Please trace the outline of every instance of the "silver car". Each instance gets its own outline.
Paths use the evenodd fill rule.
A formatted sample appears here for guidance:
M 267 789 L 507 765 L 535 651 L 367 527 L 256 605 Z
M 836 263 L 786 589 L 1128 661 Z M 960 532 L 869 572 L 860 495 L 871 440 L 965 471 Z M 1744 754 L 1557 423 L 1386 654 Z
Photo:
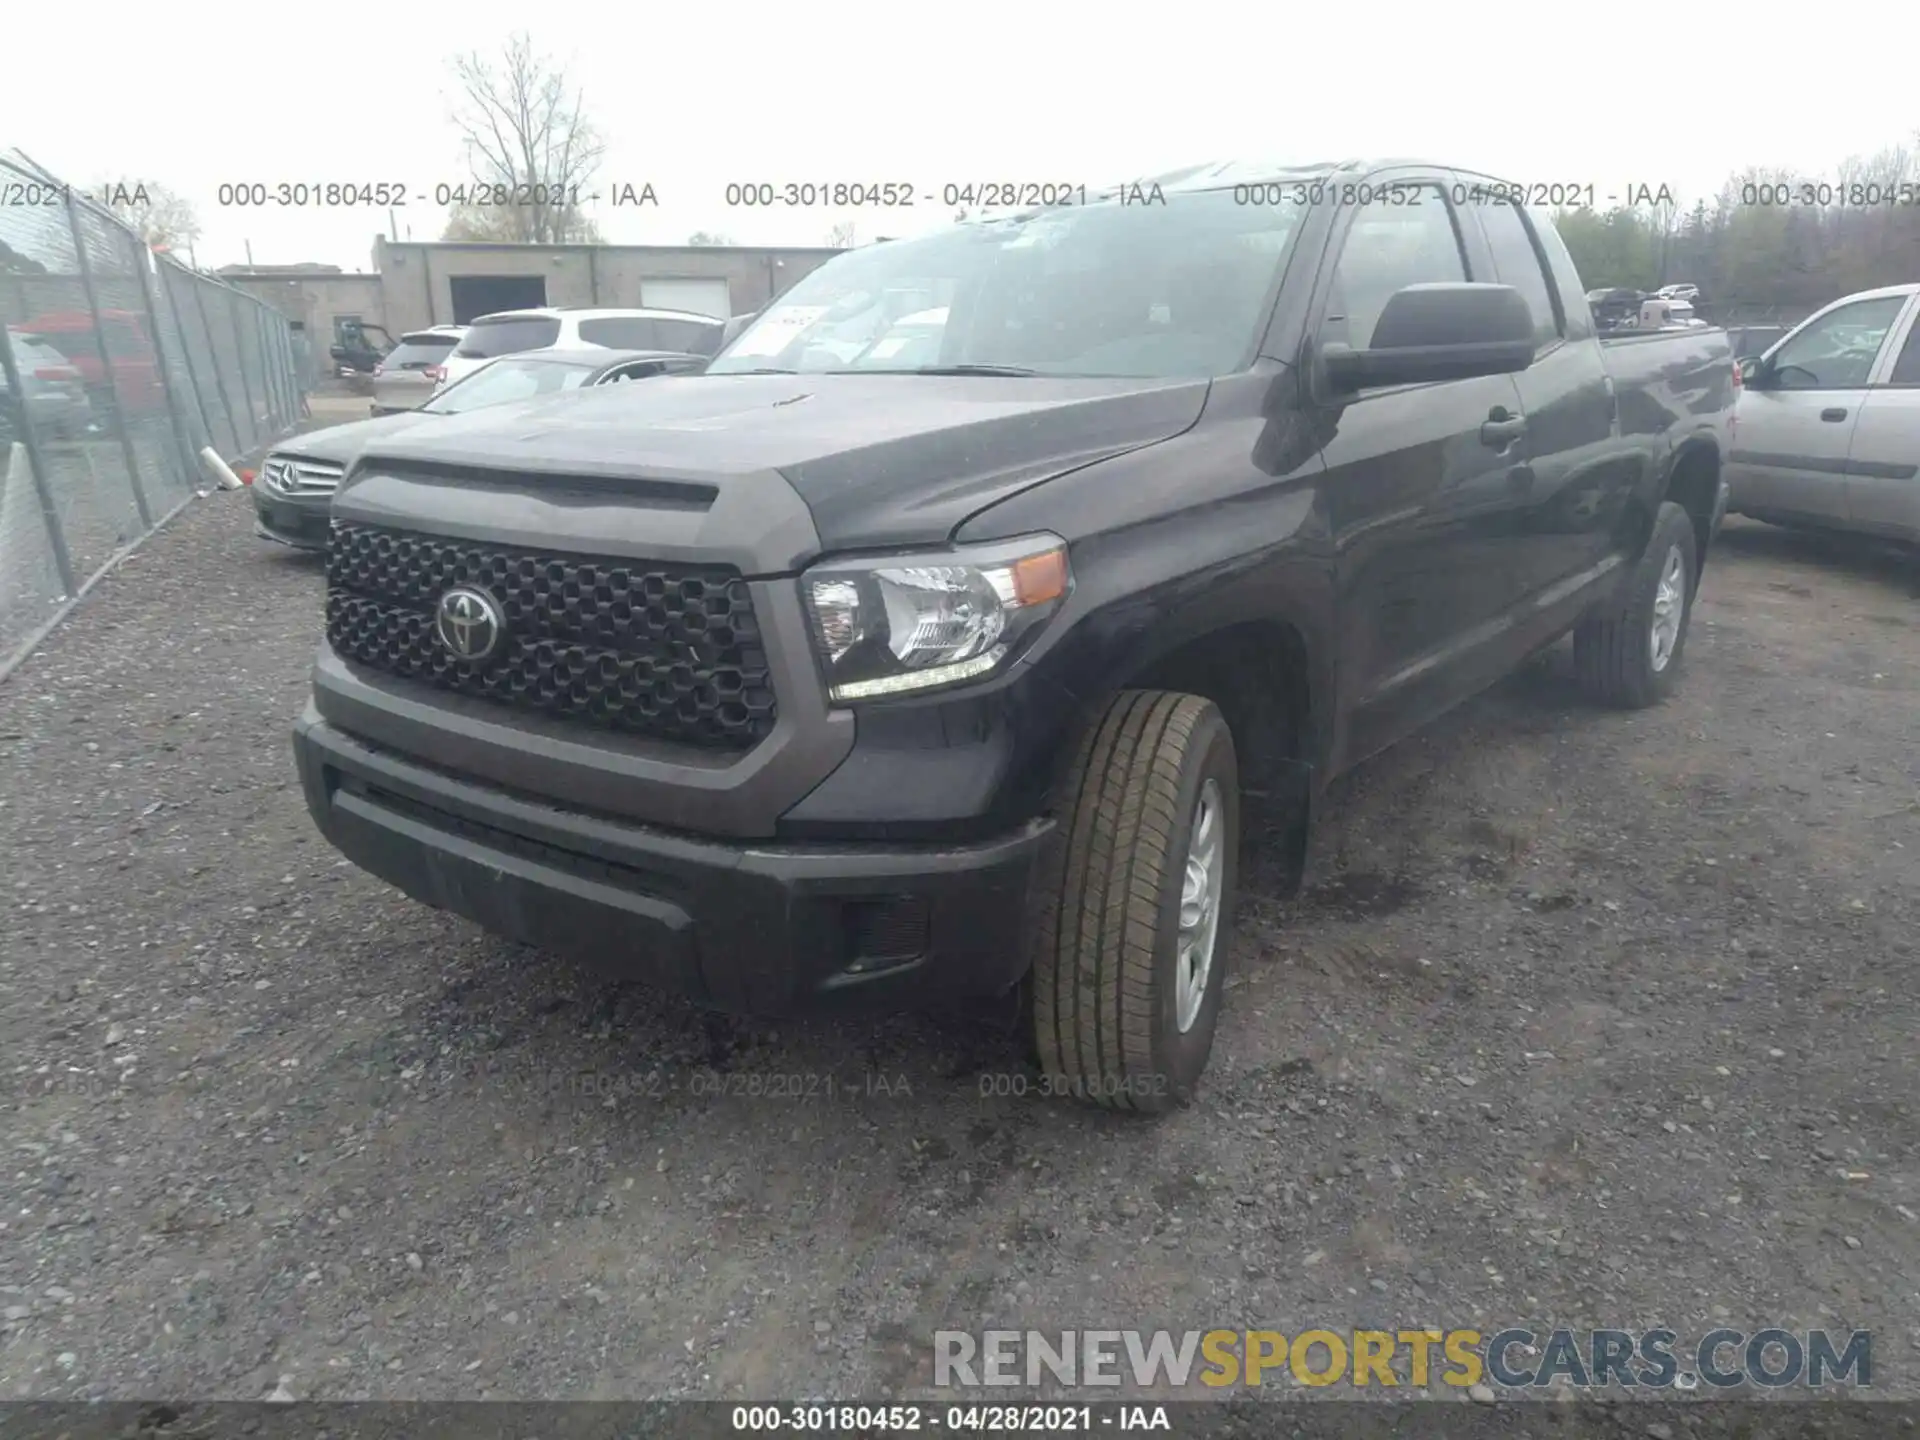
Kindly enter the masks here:
M 531 401 L 579 389 L 701 371 L 709 362 L 708 357 L 689 353 L 592 347 L 573 351 L 544 350 L 506 356 L 491 361 L 408 412 L 312 431 L 286 440 L 265 458 L 252 488 L 258 536 L 298 549 L 325 550 L 330 533 L 329 514 L 333 495 L 362 448 L 372 439 L 395 435 L 438 420 L 494 405 Z
M 40 437 L 56 439 L 80 437 L 96 419 L 81 373 L 64 354 L 39 335 L 9 327 L 8 336 L 25 395 L 27 415 Z M 16 409 L 3 371 L 0 371 L 0 410 L 11 411 Z M 11 424 L 0 419 L 0 428 L 11 430 Z
M 1920 543 L 1920 322 L 1920 283 L 1861 292 L 1836 301 L 1795 328 L 1758 358 L 1741 361 L 1742 390 L 1727 471 L 1731 512 L 1774 523 L 1844 529 Z
M 427 401 L 446 375 L 445 363 L 465 333 L 464 326 L 437 326 L 403 335 L 398 343 L 372 371 L 372 415 L 376 417 L 412 411 Z

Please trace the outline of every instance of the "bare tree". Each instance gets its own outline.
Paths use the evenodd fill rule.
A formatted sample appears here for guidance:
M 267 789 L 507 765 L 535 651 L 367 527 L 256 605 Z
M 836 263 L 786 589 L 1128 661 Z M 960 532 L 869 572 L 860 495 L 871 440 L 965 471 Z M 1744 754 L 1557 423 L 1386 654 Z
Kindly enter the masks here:
M 103 182 L 92 187 L 90 193 L 137 232 L 151 248 L 170 250 L 188 246 L 200 236 L 201 228 L 192 202 L 162 184 L 125 178 Z
M 857 227 L 854 221 L 842 221 L 833 226 L 827 237 L 827 244 L 833 248 L 853 248 L 857 243 Z
M 722 233 L 700 230 L 689 235 L 686 243 L 690 246 L 729 246 L 735 243 L 732 238 Z
M 497 63 L 472 52 L 453 60 L 453 71 L 461 91 L 452 115 L 469 157 L 468 183 L 477 182 L 482 196 L 457 207 L 453 224 L 463 224 L 462 212 L 498 212 L 466 217 L 465 225 L 489 232 L 485 238 L 535 244 L 569 243 L 589 238 L 591 227 L 581 214 L 581 203 L 604 154 L 604 143 L 585 116 L 583 97 L 556 62 L 535 51 L 525 32 L 513 35 Z

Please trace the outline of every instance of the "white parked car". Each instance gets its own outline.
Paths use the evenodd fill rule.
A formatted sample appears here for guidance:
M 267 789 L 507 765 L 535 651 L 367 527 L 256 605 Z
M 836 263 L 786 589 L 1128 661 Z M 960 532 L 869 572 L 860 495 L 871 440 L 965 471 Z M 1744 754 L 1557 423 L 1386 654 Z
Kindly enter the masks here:
M 1736 408 L 1736 433 L 1726 469 L 1732 512 L 1775 523 L 1843 529 L 1920 543 L 1920 284 L 1907 284 L 1849 295 L 1814 314 L 1758 357 L 1741 361 L 1742 391 Z
M 674 352 L 711 356 L 719 350 L 728 322 L 689 312 L 654 309 L 545 307 L 496 313 L 475 319 L 442 365 L 441 390 L 498 356 L 540 349 L 572 350 L 593 348 Z
M 398 345 L 375 366 L 372 373 L 372 416 L 377 417 L 414 410 L 433 396 L 444 376 L 444 363 L 466 331 L 462 326 L 439 326 L 403 335 Z

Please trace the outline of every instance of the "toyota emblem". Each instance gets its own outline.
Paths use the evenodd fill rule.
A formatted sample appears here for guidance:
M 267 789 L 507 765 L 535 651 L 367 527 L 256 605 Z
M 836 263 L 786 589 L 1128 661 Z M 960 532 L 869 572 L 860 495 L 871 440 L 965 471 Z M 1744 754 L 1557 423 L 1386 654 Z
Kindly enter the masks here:
M 472 664 L 480 663 L 497 651 L 504 634 L 504 615 L 498 602 L 486 591 L 469 587 L 457 587 L 442 594 L 437 610 L 435 629 L 441 642 L 457 659 Z

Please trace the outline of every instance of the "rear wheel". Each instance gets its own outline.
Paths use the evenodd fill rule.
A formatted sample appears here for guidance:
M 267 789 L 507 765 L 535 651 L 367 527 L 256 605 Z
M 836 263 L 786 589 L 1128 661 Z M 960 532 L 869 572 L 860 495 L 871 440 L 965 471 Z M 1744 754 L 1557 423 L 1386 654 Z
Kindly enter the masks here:
M 1643 708 L 1660 702 L 1672 688 L 1681 660 L 1691 614 L 1697 568 L 1693 522 L 1680 505 L 1669 502 L 1661 505 L 1649 544 L 1617 597 L 1604 612 L 1586 617 L 1574 631 L 1575 667 L 1582 685 L 1597 701 L 1626 708 Z
M 1082 747 L 1038 890 L 1031 992 L 1032 1039 L 1048 1089 L 1109 1108 L 1154 1114 L 1190 1102 L 1209 1057 L 1223 989 L 1226 945 L 1237 881 L 1240 803 L 1233 738 L 1217 707 L 1202 697 L 1159 691 L 1119 693 Z

